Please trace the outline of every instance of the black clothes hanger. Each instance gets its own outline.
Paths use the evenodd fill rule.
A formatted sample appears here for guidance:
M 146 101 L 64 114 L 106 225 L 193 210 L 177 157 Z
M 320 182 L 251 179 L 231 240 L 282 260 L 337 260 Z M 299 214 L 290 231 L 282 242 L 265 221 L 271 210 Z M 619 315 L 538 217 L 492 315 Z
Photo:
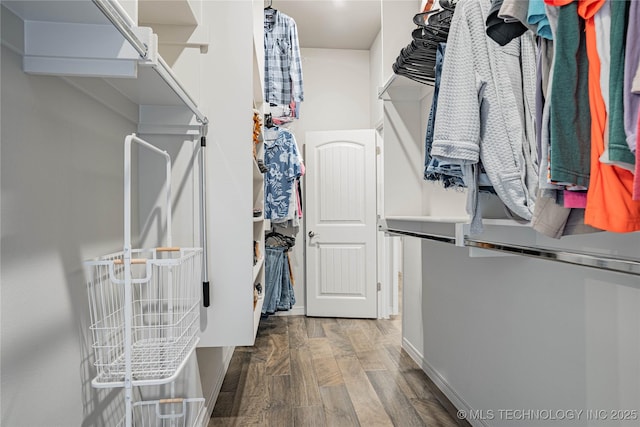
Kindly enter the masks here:
M 294 246 L 295 246 L 295 237 L 287 236 L 273 230 L 265 233 L 265 245 L 268 247 L 284 247 L 288 250 Z
M 392 67 L 395 74 L 402 75 L 417 82 L 429 85 L 433 85 L 435 81 L 436 52 L 440 43 L 445 43 L 448 37 L 451 20 L 454 12 L 455 0 L 440 0 L 441 9 L 422 12 L 413 16 L 413 21 L 418 27 L 412 31 L 412 43 L 403 48 Z
M 276 19 L 276 14 L 277 10 L 272 7 L 272 0 L 269 0 L 269 4 L 264 9 L 265 13 L 265 17 L 264 17 L 266 25 L 267 24 L 274 24 Z
M 273 122 L 272 114 L 270 113 L 266 113 L 264 116 L 264 126 L 268 128 L 272 128 L 275 126 Z

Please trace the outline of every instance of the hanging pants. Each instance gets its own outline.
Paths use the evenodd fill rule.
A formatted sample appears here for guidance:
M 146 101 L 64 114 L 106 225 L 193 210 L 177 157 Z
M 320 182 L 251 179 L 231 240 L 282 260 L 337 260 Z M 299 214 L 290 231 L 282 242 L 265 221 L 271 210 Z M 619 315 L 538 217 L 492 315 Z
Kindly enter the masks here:
M 267 246 L 265 249 L 265 298 L 262 310 L 262 314 L 273 314 L 277 311 L 287 311 L 291 309 L 295 303 L 295 297 L 291 281 L 288 258 L 285 247 L 273 247 Z

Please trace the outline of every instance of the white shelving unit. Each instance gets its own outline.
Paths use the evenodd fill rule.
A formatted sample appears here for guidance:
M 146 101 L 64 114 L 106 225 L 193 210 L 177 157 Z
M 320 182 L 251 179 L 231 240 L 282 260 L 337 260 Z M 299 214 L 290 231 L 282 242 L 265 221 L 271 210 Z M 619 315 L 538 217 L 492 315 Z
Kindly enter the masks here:
M 254 337 L 257 330 L 260 319 L 260 315 L 264 300 L 265 278 L 265 270 L 264 266 L 265 256 L 265 231 L 264 208 L 264 177 L 257 165 L 256 159 L 254 159 L 253 166 L 253 196 L 254 210 L 260 210 L 261 213 L 259 217 L 254 217 L 253 222 L 253 236 L 254 242 L 257 242 L 258 252 L 258 256 L 253 268 L 253 285 L 254 289 L 259 288 L 260 292 L 254 295 L 254 313 Z M 264 148 L 261 141 L 256 148 L 256 155 L 258 159 L 262 159 L 264 155 Z
M 263 189 L 262 178 L 253 155 L 253 110 L 263 113 L 262 83 L 264 54 L 263 47 L 263 3 L 255 0 L 238 2 L 203 2 L 204 13 L 215 15 L 210 23 L 212 39 L 234 40 L 234 50 L 222 43 L 212 43 L 208 55 L 210 59 L 204 68 L 213 105 L 208 105 L 210 112 L 226 120 L 224 125 L 210 129 L 209 174 L 208 196 L 212 204 L 209 217 L 211 232 L 211 305 L 202 316 L 201 355 L 209 353 L 208 348 L 225 348 L 237 346 L 254 345 L 262 301 L 259 297 L 254 306 L 254 283 L 264 283 L 264 267 L 254 269 L 253 243 L 257 241 L 261 259 L 264 254 L 264 221 L 253 216 L 253 209 L 263 209 Z M 228 22 L 234 22 L 233 28 L 228 28 Z
M 81 90 L 138 125 L 138 132 L 148 134 L 194 134 L 206 133 L 207 117 L 199 109 L 194 99 L 158 52 L 158 36 L 151 27 L 137 26 L 137 20 L 130 15 L 138 15 L 137 6 L 148 2 L 127 2 L 127 9 L 116 0 L 78 0 L 41 2 L 7 1 L 2 4 L 23 20 L 23 39 L 15 41 L 13 48 L 23 55 L 23 70 L 29 74 L 53 75 L 62 77 Z
M 608 269 L 625 273 L 637 274 L 639 261 L 636 254 L 625 250 L 616 250 L 611 248 L 626 248 L 637 233 L 618 235 L 611 233 L 598 233 L 594 235 L 573 236 L 560 240 L 548 238 L 533 230 L 528 222 L 514 220 L 508 217 L 504 205 L 497 196 L 480 193 L 479 198 L 483 219 L 483 233 L 473 236 L 469 229 L 469 217 L 465 208 L 467 191 L 445 190 L 440 183 L 423 181 L 425 131 L 434 88 L 392 73 L 378 90 L 378 99 L 384 100 L 384 170 L 394 171 L 384 176 L 384 214 L 379 221 L 380 230 L 396 230 L 396 234 L 449 243 L 468 248 L 469 257 L 494 257 L 520 255 L 551 259 L 560 257 L 573 260 L 579 257 L 582 261 L 573 264 L 591 266 L 595 264 L 614 266 Z M 398 53 L 403 46 L 402 41 L 395 39 L 396 33 L 384 33 L 385 25 L 399 27 L 413 12 L 397 10 L 391 7 L 393 2 L 383 2 L 383 8 L 387 7 L 383 24 L 383 51 Z M 420 264 L 419 249 L 405 258 Z M 601 257 L 601 261 L 593 261 L 594 257 Z M 397 168 L 400 163 L 408 167 Z M 394 18 L 401 21 L 391 23 Z
M 139 18 L 162 5 L 149 1 L 87 0 L 3 1 L 2 25 L 11 25 L 11 39 L 2 42 L 22 57 L 22 70 L 29 75 L 58 76 L 137 126 L 138 133 L 159 137 L 176 135 L 169 140 L 184 141 L 206 135 L 208 120 L 175 72 L 159 53 L 155 28 L 138 25 Z M 143 408 L 169 408 L 173 422 L 191 425 L 200 412 L 204 398 L 191 395 L 174 382 L 182 372 L 198 342 L 201 295 L 202 249 L 194 247 L 193 256 L 181 249 L 180 256 L 168 257 L 166 253 L 176 253 L 176 247 L 159 248 L 143 255 L 144 260 L 132 260 L 130 255 L 142 253 L 131 249 L 131 169 L 139 165 L 125 149 L 125 213 L 125 237 L 122 254 L 95 262 L 93 266 L 109 270 L 108 274 L 98 274 L 97 281 L 102 285 L 91 308 L 96 352 L 94 364 L 99 373 L 93 383 L 94 387 L 125 387 L 126 409 L 122 425 L 131 426 L 151 422 L 156 412 L 139 410 Z M 152 387 L 171 382 L 170 399 L 133 402 L 132 387 Z M 181 10 L 181 16 L 192 16 L 177 25 L 198 25 L 194 12 L 189 0 L 171 2 Z M 165 205 L 166 233 L 171 236 L 171 192 Z M 173 289 L 172 285 L 186 278 L 182 273 L 191 275 L 191 286 Z M 153 147 L 167 158 L 167 190 L 170 184 L 171 157 L 167 152 Z M 146 264 L 146 276 L 130 264 Z M 144 283 L 144 290 L 132 295 L 132 288 Z M 155 324 L 149 322 L 150 313 L 156 313 Z M 188 299 L 180 295 L 181 290 L 190 292 Z M 178 337 L 188 337 L 188 342 L 179 342 Z M 180 316 L 187 324 L 175 321 Z M 109 360 L 120 355 L 122 360 Z M 87 123 L 87 129 L 92 129 L 92 123 Z M 88 130 L 86 138 L 93 137 Z M 96 319 L 96 313 L 105 317 Z M 199 169 L 204 172 L 204 162 Z
M 264 301 L 265 279 L 265 240 L 266 222 L 264 218 L 264 176 L 258 165 L 257 160 L 264 159 L 264 147 L 262 133 L 259 138 L 259 143 L 255 148 L 256 157 L 254 157 L 252 170 L 253 178 L 253 208 L 262 212 L 261 216 L 253 219 L 253 240 L 258 242 L 259 256 L 256 263 L 253 267 L 253 284 L 254 290 L 258 283 L 262 292 L 258 295 L 254 305 L 253 321 L 253 337 L 255 338 L 261 317 L 261 313 Z M 254 108 L 260 115 L 263 121 L 265 111 L 264 106 L 264 26 L 263 2 L 253 1 L 253 8 L 254 27 L 253 36 L 253 88 Z M 264 122 L 262 121 L 261 133 L 264 128 Z

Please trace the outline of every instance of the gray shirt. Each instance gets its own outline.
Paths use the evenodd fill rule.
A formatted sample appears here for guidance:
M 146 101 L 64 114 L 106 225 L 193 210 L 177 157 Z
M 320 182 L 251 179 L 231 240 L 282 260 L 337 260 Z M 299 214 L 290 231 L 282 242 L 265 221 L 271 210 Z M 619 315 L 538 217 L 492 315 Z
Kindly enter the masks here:
M 459 0 L 451 25 L 443 67 L 438 109 L 435 124 L 432 157 L 460 164 L 467 168 L 481 161 L 499 198 L 514 214 L 529 221 L 533 212 L 537 183 L 537 160 L 532 152 L 535 148 L 534 114 L 536 67 L 536 47 L 532 32 L 527 32 L 502 48 L 485 35 L 485 24 L 491 4 L 489 0 Z M 470 197 L 477 197 L 477 188 L 469 186 Z M 475 216 L 479 215 L 476 211 L 470 213 Z

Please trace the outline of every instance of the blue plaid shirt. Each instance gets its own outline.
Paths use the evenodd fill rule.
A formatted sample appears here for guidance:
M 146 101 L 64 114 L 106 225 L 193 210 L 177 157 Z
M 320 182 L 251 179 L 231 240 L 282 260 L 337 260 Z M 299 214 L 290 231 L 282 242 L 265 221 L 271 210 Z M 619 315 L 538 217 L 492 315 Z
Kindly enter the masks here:
M 300 51 L 296 24 L 294 19 L 276 10 L 265 10 L 264 33 L 265 63 L 265 102 L 281 105 L 289 105 L 292 100 L 299 102 L 303 101 L 303 83 Z M 270 12 L 274 14 L 274 20 L 268 23 L 267 16 Z

